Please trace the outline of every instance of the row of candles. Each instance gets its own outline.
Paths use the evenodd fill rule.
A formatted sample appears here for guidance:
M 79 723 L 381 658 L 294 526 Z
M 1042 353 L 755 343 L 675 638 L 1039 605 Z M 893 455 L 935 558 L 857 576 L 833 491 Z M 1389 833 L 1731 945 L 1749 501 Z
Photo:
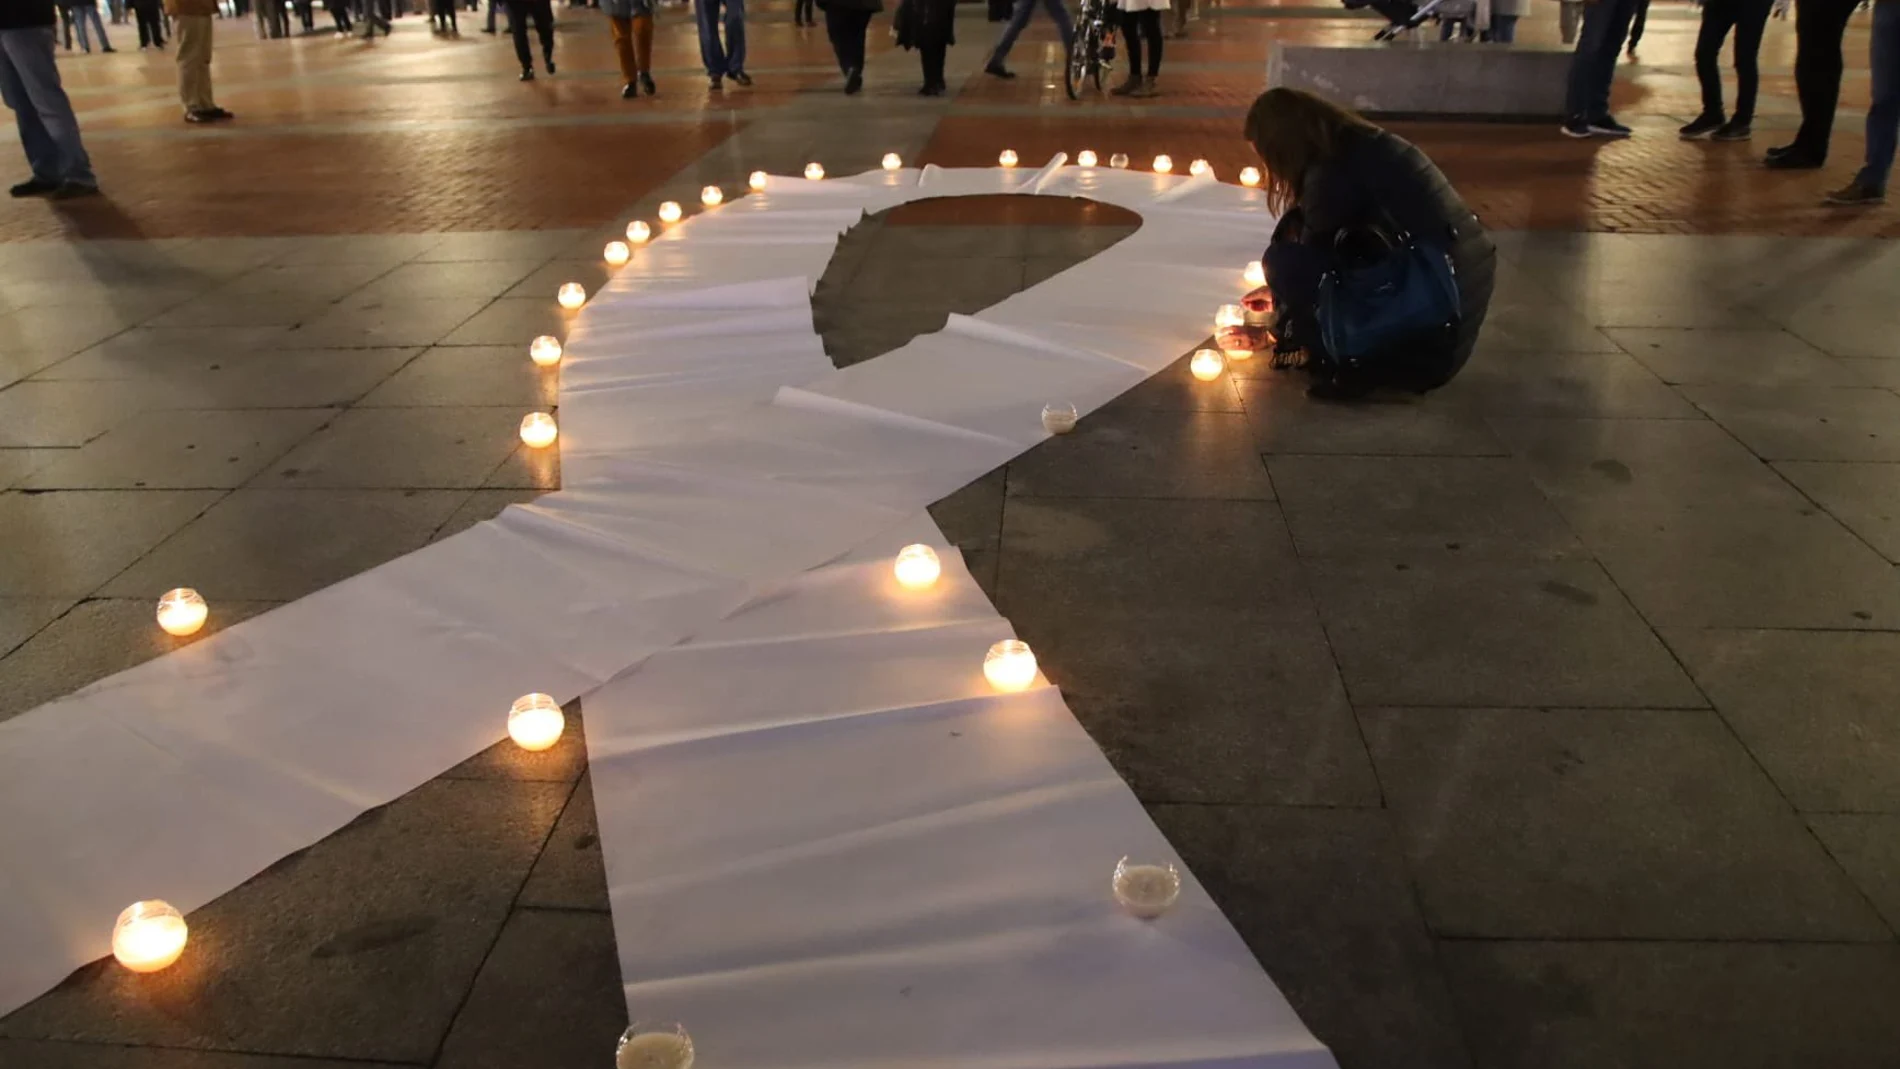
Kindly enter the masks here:
M 115 922 L 111 943 L 113 957 L 133 972 L 153 973 L 176 963 L 186 946 L 189 929 L 180 911 L 163 900 L 143 900 L 125 908 Z M 1180 875 L 1172 864 L 1132 864 L 1124 857 L 1114 870 L 1111 886 L 1116 899 L 1134 915 L 1151 919 L 1166 911 L 1180 894 Z M 693 1044 L 682 1028 L 649 1029 L 637 1025 L 624 1034 L 617 1052 L 618 1069 L 640 1069 L 648 1065 L 687 1069 L 693 1062 Z M 565 717 L 553 696 L 537 692 L 519 697 L 510 707 L 505 724 L 510 738 L 525 751 L 540 752 L 555 746 L 565 729 Z M 998 692 L 1021 692 L 1031 687 L 1039 676 L 1035 655 L 1026 642 L 1011 638 L 992 644 L 981 665 L 985 679 Z M 158 625 L 171 636 L 188 637 L 202 629 L 209 617 L 208 603 L 195 589 L 178 587 L 160 597 L 156 614 Z M 897 585 L 910 592 L 933 588 L 942 574 L 941 560 L 933 547 L 915 543 L 900 550 L 892 566 Z M 552 414 L 536 411 L 523 417 L 519 438 L 531 448 L 545 448 L 557 440 L 558 428 Z M 1244 360 L 1253 354 L 1201 349 L 1190 358 L 1190 372 L 1203 382 L 1219 377 L 1228 359 Z M 1046 431 L 1064 435 L 1075 428 L 1079 414 L 1073 404 L 1059 402 L 1045 405 L 1040 416 Z M 558 366 L 564 354 L 560 339 L 542 334 L 530 344 L 530 360 L 541 369 Z M 577 311 L 589 298 L 580 282 L 566 282 L 557 290 L 557 301 L 564 310 Z M 623 266 L 632 256 L 628 243 L 616 240 L 607 244 L 603 257 L 612 266 Z M 1239 305 L 1223 305 L 1216 316 L 1216 329 L 1245 323 L 1245 312 Z M 641 245 L 652 238 L 652 227 L 641 219 L 626 227 L 627 242 Z M 657 211 L 662 224 L 678 223 L 685 215 L 679 203 L 667 200 Z M 701 203 L 710 208 L 723 203 L 724 190 L 711 184 L 702 190 Z M 1251 286 L 1262 285 L 1261 264 L 1249 263 L 1242 278 Z M 758 170 L 747 181 L 754 191 L 765 189 L 770 177 Z M 1251 166 L 1240 173 L 1243 185 L 1257 186 L 1261 176 Z M 1199 158 L 1190 165 L 1192 175 L 1212 175 L 1211 165 Z M 1154 171 L 1165 174 L 1172 170 L 1172 160 L 1163 154 L 1154 160 Z M 823 165 L 813 161 L 804 169 L 807 179 L 823 179 Z M 886 171 L 901 169 L 902 159 L 892 152 L 881 160 Z M 1080 166 L 1095 167 L 1098 158 L 1091 149 L 1078 154 Z M 1019 160 L 1014 150 L 1005 150 L 998 159 L 1002 166 L 1014 167 Z M 1111 157 L 1110 167 L 1126 168 L 1128 158 L 1120 152 Z

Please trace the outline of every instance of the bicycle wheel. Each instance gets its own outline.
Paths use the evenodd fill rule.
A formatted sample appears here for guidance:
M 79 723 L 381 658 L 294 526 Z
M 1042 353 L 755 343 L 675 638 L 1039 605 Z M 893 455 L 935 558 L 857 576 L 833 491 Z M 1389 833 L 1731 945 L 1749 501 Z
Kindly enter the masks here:
M 1070 100 L 1078 100 L 1080 90 L 1093 72 L 1096 89 L 1100 89 L 1100 71 L 1097 56 L 1099 44 L 1098 33 L 1091 27 L 1075 34 L 1070 47 L 1064 72 L 1066 92 Z

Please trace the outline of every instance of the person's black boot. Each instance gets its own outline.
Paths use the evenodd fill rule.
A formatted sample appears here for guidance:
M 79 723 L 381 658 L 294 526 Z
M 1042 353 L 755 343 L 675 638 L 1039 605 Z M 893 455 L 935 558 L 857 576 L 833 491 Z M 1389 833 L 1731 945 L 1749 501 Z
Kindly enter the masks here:
M 532 81 L 536 78 L 532 67 L 524 67 L 519 77 L 519 81 L 526 82 Z
M 861 91 L 863 82 L 862 70 L 858 68 L 853 68 L 847 74 L 844 91 L 848 95 L 855 95 Z
M 639 93 L 639 87 L 637 82 L 631 82 L 624 85 L 620 94 L 623 99 L 634 99 L 638 97 Z
M 641 71 L 638 78 L 641 89 L 650 96 L 656 95 L 657 91 L 654 81 L 650 73 L 646 71 Z

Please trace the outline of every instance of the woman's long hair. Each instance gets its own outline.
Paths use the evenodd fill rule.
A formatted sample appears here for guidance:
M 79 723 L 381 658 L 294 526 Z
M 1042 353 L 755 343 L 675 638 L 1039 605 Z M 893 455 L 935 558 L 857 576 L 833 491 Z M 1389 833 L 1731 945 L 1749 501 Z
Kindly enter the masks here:
M 1328 160 L 1338 152 L 1347 137 L 1360 131 L 1378 129 L 1372 123 L 1314 94 L 1293 88 L 1277 87 L 1263 92 L 1253 103 L 1245 120 L 1244 136 L 1254 146 L 1265 166 L 1265 189 L 1268 206 L 1276 214 L 1282 214 L 1298 202 L 1304 177 L 1315 164 Z

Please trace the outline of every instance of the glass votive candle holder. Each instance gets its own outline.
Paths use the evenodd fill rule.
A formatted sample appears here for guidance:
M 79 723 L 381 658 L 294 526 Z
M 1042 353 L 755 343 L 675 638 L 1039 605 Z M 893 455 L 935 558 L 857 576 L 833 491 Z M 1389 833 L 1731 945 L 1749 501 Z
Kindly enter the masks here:
M 1251 288 L 1256 288 L 1266 284 L 1266 278 L 1263 264 L 1259 261 L 1250 261 L 1243 270 L 1243 282 Z
M 1011 639 L 994 643 L 987 652 L 983 668 L 986 679 L 999 691 L 1018 692 L 1026 689 L 1034 683 L 1037 675 L 1037 662 L 1028 644 L 1019 640 Z
M 707 207 L 715 207 L 723 203 L 724 197 L 722 188 L 716 185 L 703 186 L 700 197 L 702 204 Z
M 1069 433 L 1075 429 L 1078 419 L 1078 412 L 1075 405 L 1065 402 L 1056 402 L 1045 405 L 1041 413 L 1042 424 L 1046 431 L 1059 435 Z
M 1162 174 L 1168 174 L 1172 172 L 1173 168 L 1173 162 L 1170 156 L 1164 154 L 1156 156 L 1153 161 L 1152 168 L 1155 173 Z
M 551 696 L 541 693 L 530 693 L 515 700 L 508 715 L 507 728 L 510 738 L 524 750 L 531 752 L 546 751 L 558 741 L 564 731 L 564 716 L 559 705 Z
M 1215 328 L 1220 329 L 1231 327 L 1244 326 L 1247 322 L 1245 306 L 1237 304 L 1222 304 L 1217 310 L 1215 317 Z
M 577 310 L 586 302 L 587 295 L 583 286 L 577 282 L 569 282 L 562 284 L 557 293 L 557 300 L 561 307 L 568 310 Z
M 188 939 L 188 928 L 181 912 L 163 900 L 145 900 L 136 902 L 122 911 L 115 922 L 111 943 L 113 957 L 129 970 L 140 973 L 156 972 L 172 965 L 181 955 Z
M 769 177 L 765 171 L 755 170 L 748 176 L 748 186 L 753 191 L 763 191 L 768 183 Z
M 1124 153 L 1117 153 L 1111 155 L 1109 162 L 1110 168 L 1121 169 L 1126 169 L 1130 164 L 1130 158 Z
M 1092 168 L 1097 166 L 1098 162 L 1097 154 L 1093 150 L 1087 149 L 1082 149 L 1077 156 L 1077 162 L 1079 166 Z
M 661 204 L 657 211 L 658 218 L 664 223 L 669 224 L 677 223 L 683 217 L 683 210 L 677 201 L 666 201 Z
M 1012 149 L 1005 149 L 999 154 L 998 161 L 999 165 L 1006 168 L 1017 166 L 1019 161 L 1017 153 Z
M 622 1035 L 616 1047 L 615 1069 L 691 1069 L 695 1060 L 694 1044 L 683 1026 L 676 1024 L 659 1025 L 641 1022 L 630 1026 Z
M 558 438 L 558 427 L 551 414 L 543 412 L 532 412 L 523 417 L 519 430 L 520 439 L 531 448 L 543 448 L 553 443 Z
M 156 617 L 159 626 L 170 635 L 181 637 L 192 635 L 202 628 L 208 617 L 208 606 L 204 598 L 192 588 L 175 588 L 162 595 L 157 604 Z
M 819 180 L 825 178 L 825 168 L 819 163 L 815 161 L 807 164 L 804 170 L 804 176 L 809 180 Z
M 629 223 L 626 230 L 626 236 L 629 241 L 636 244 L 642 244 L 651 239 L 651 226 L 643 220 L 636 220 Z
M 907 589 L 916 590 L 927 589 L 936 583 L 941 573 L 941 564 L 939 556 L 933 548 L 922 544 L 913 544 L 903 548 L 895 557 L 894 574 L 900 585 Z
M 557 365 L 561 359 L 564 351 L 561 341 L 552 335 L 543 335 L 534 339 L 530 347 L 531 360 L 536 365 L 542 367 L 551 367 Z
M 615 240 L 607 243 L 603 251 L 603 257 L 610 266 L 621 266 L 627 263 L 630 259 L 631 252 L 628 244 L 622 241 Z
M 1219 351 L 1212 349 L 1200 349 L 1195 352 L 1190 361 L 1190 372 L 1197 380 L 1211 381 L 1219 377 L 1225 366 L 1224 358 Z
M 1134 863 L 1124 856 L 1115 867 L 1112 879 L 1112 890 L 1117 902 L 1133 916 L 1143 919 L 1154 919 L 1167 912 L 1177 902 L 1181 888 L 1181 879 L 1178 869 L 1171 863 Z
M 887 153 L 882 157 L 881 164 L 884 171 L 896 171 L 902 168 L 903 165 L 901 157 L 896 152 Z
M 1214 173 L 1211 163 L 1203 158 L 1197 158 L 1190 162 L 1189 174 L 1197 177 L 1210 176 Z
M 1262 179 L 1262 173 L 1258 167 L 1249 166 L 1242 169 L 1239 173 L 1239 180 L 1242 185 L 1250 188 L 1260 186 Z

